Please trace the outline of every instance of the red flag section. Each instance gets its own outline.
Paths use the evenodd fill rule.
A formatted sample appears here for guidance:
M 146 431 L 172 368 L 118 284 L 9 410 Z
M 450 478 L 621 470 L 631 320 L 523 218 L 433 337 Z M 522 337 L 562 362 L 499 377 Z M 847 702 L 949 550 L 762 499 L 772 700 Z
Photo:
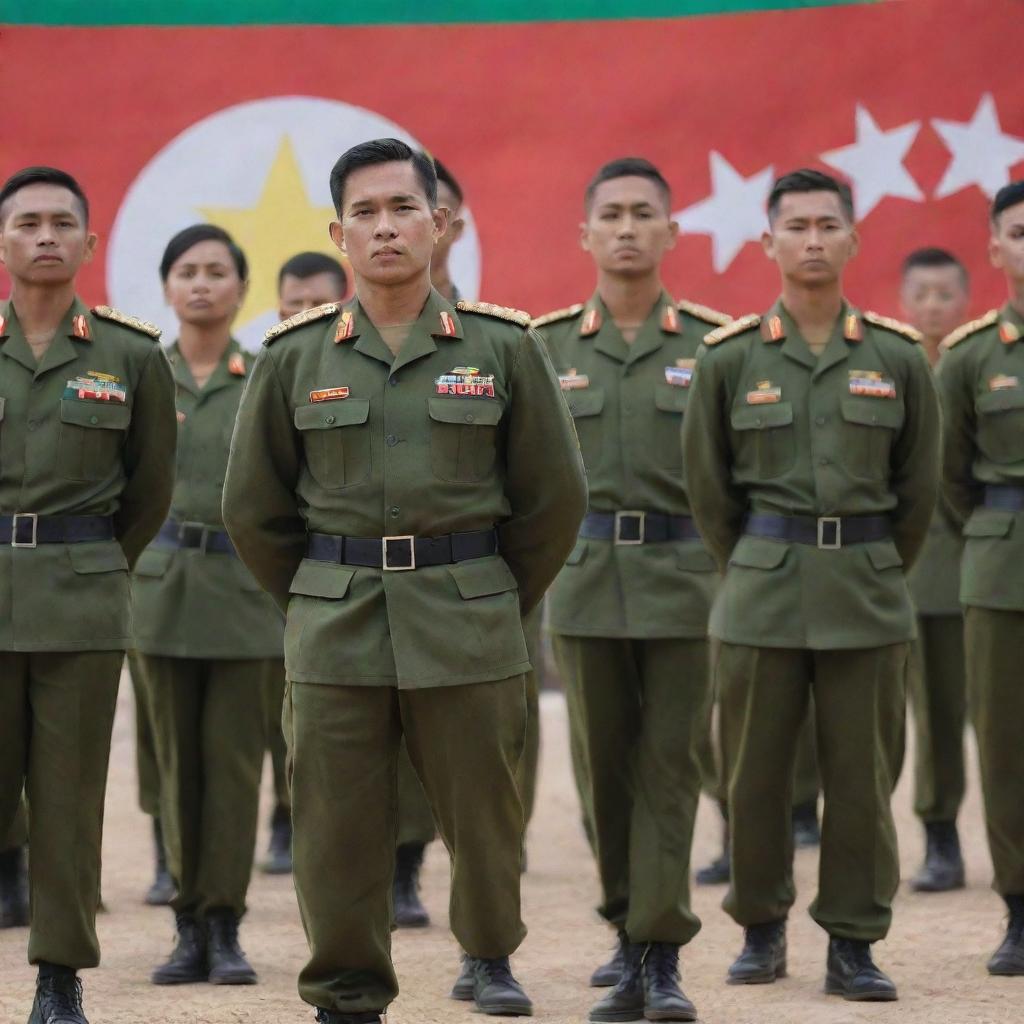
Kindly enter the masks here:
M 669 177 L 682 236 L 665 269 L 671 290 L 736 314 L 766 308 L 777 290 L 776 272 L 757 246 L 768 184 L 775 175 L 806 163 L 841 172 L 851 179 L 862 224 L 862 249 L 849 276 L 848 295 L 859 304 L 895 315 L 899 265 L 909 248 L 933 244 L 953 249 L 972 269 L 976 310 L 1002 301 L 1003 281 L 986 263 L 986 204 L 999 185 L 1024 174 L 1024 93 L 1020 88 L 1020 0 L 917 0 L 911 2 L 667 20 L 457 27 L 7 29 L 0 44 L 5 80 L 19 85 L 7 98 L 0 175 L 30 163 L 55 163 L 78 176 L 91 196 L 102 250 L 82 281 L 88 301 L 108 301 L 169 326 L 155 271 L 161 249 L 173 231 L 202 218 L 222 224 L 239 239 L 257 270 L 239 328 L 250 342 L 273 320 L 276 267 L 296 249 L 328 247 L 328 171 L 344 147 L 374 136 L 395 133 L 427 147 L 452 169 L 465 190 L 473 225 L 455 256 L 455 279 L 468 294 L 539 313 L 584 298 L 592 288 L 593 268 L 577 242 L 583 188 L 597 166 L 616 155 L 645 155 Z

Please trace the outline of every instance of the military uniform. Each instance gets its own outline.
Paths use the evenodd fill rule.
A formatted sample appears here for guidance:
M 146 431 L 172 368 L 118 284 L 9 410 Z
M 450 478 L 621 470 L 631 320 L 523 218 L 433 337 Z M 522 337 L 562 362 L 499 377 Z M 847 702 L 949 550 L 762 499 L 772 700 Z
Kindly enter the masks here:
M 547 358 L 525 315 L 482 304 L 450 304 L 433 290 L 398 355 L 394 357 L 357 300 L 345 309 L 331 304 L 297 315 L 269 332 L 239 411 L 224 498 L 225 521 L 243 559 L 287 614 L 285 653 L 289 681 L 284 724 L 292 771 L 294 877 L 312 957 L 299 977 L 299 993 L 310 1003 L 336 1012 L 380 1011 L 398 992 L 391 960 L 388 900 L 396 841 L 396 761 L 402 735 L 453 860 L 451 926 L 470 957 L 500 958 L 514 951 L 525 933 L 520 917 L 519 880 L 523 812 L 515 777 L 525 734 L 524 677 L 530 667 L 520 616 L 535 606 L 572 545 L 585 500 L 585 483 L 572 427 Z
M 713 561 L 696 532 L 682 480 L 681 428 L 697 349 L 709 328 L 728 322 L 728 316 L 661 294 L 632 343 L 628 345 L 598 294 L 590 302 L 536 320 L 549 347 L 580 441 L 589 484 L 589 510 L 576 545 L 548 595 L 549 620 L 570 716 L 570 733 L 597 859 L 602 888 L 601 915 L 635 944 L 655 942 L 684 945 L 697 933 L 701 924 L 689 907 L 689 857 L 701 779 L 695 744 L 707 726 L 709 695 L 706 620 L 717 578 Z
M 102 817 L 112 727 L 121 666 L 131 637 L 128 569 L 159 527 L 168 506 L 173 475 L 174 431 L 173 389 L 167 361 L 156 342 L 158 329 L 103 306 L 90 310 L 76 299 L 38 364 L 11 303 L 0 305 L 0 576 L 5 582 L 0 599 L 0 830 L 6 829 L 17 810 L 24 786 L 28 798 L 33 916 L 28 959 L 76 969 L 95 966 L 100 961 L 94 919 L 99 896 Z
M 1010 304 L 956 331 L 943 344 L 946 350 L 939 366 L 939 382 L 944 414 L 944 493 L 956 517 L 962 521 L 965 540 L 959 601 L 965 606 L 965 643 L 970 715 L 977 735 L 989 843 L 995 874 L 994 889 L 1015 906 L 1017 924 L 1024 923 L 1024 694 L 1020 681 L 1024 652 L 1024 351 L 1024 318 Z
M 784 920 L 793 902 L 790 813 L 795 743 L 812 693 L 825 803 L 819 890 L 810 913 L 834 938 L 873 942 L 887 934 L 898 876 L 896 837 L 890 806 L 892 782 L 902 744 L 905 664 L 915 621 L 904 574 L 923 543 L 936 496 L 939 417 L 931 373 L 911 328 L 844 306 L 826 347 L 816 358 L 780 302 L 764 317 L 750 316 L 708 336 L 698 367 L 683 432 L 686 480 L 698 525 L 725 576 L 710 618 L 710 633 L 722 641 L 716 670 L 724 732 L 730 749 L 729 811 L 732 830 L 732 883 L 724 908 L 745 928 Z
M 237 920 L 244 913 L 257 827 L 259 786 L 266 741 L 266 690 L 272 679 L 282 675 L 283 617 L 235 554 L 222 524 L 221 500 L 235 415 L 254 359 L 232 340 L 206 384 L 199 389 L 175 343 L 168 352 L 176 383 L 178 428 L 177 471 L 170 517 L 136 564 L 134 582 L 136 645 L 146 679 L 160 772 L 161 813 L 170 870 L 179 891 L 171 904 L 179 915 L 202 919 L 215 910 L 229 910 Z

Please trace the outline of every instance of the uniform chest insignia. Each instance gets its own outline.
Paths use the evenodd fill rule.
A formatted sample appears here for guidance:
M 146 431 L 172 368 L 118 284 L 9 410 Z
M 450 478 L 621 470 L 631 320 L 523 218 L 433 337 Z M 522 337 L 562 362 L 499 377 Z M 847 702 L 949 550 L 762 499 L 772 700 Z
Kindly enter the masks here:
M 73 317 L 72 324 L 72 332 L 75 337 L 81 340 L 91 341 L 91 334 L 87 320 L 81 313 Z
M 110 375 L 90 373 L 71 379 L 66 382 L 63 398 L 67 399 L 125 404 L 127 400 L 127 389 L 117 378 Z
M 558 377 L 559 385 L 563 391 L 582 389 L 590 388 L 589 376 L 584 374 L 580 376 L 575 368 L 571 368 L 567 373 Z
M 595 308 L 591 308 L 587 312 L 582 321 L 580 329 L 580 336 L 587 337 L 594 335 L 600 330 L 602 323 L 602 319 L 599 310 Z
M 1005 344 L 1011 344 L 1020 339 L 1020 332 L 1016 325 L 1010 321 L 1006 320 L 1000 321 L 999 333 L 1001 341 Z
M 878 371 L 850 369 L 849 374 L 849 393 L 854 395 L 892 399 L 897 397 L 895 384 L 893 380 L 885 377 Z
M 354 316 L 352 310 L 345 310 L 342 314 L 337 325 L 334 337 L 334 343 L 338 344 L 350 338 L 354 329 Z
M 748 391 L 746 395 L 746 404 L 750 405 L 773 404 L 778 403 L 781 399 L 782 392 L 781 387 L 773 385 L 770 380 L 763 380 L 757 382 L 754 390 Z
M 845 317 L 844 328 L 844 338 L 848 341 L 855 342 L 859 342 L 863 340 L 863 331 L 860 319 L 855 313 L 850 313 Z
M 468 366 L 458 366 L 448 373 L 437 378 L 435 385 L 437 394 L 464 397 L 482 397 L 495 398 L 494 375 L 481 375 L 479 368 Z
M 691 383 L 696 359 L 677 359 L 674 366 L 665 366 L 665 382 L 676 387 L 688 388 Z
M 663 311 L 661 321 L 661 329 L 666 332 L 680 334 L 680 325 L 678 313 L 676 309 L 673 305 L 666 305 Z
M 454 320 L 448 311 L 443 310 L 439 313 L 441 328 L 441 335 L 448 337 L 453 337 L 457 334 Z
M 990 391 L 1010 390 L 1019 389 L 1020 385 L 1018 377 L 1010 375 L 1000 374 L 989 379 L 988 385 Z
M 351 390 L 346 386 L 341 387 L 327 388 L 314 390 L 309 393 L 309 399 L 310 403 L 316 403 L 335 400 L 340 400 L 348 398 Z
M 229 357 L 228 366 L 228 370 L 231 375 L 244 377 L 246 374 L 246 366 L 244 358 L 241 353 L 236 352 Z

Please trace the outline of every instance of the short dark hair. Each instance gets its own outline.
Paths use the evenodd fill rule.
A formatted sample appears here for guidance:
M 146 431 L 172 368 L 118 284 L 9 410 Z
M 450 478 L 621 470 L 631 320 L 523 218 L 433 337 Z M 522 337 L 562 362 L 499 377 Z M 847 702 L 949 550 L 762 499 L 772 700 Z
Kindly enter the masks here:
M 906 256 L 902 265 L 901 276 L 905 278 L 909 272 L 916 268 L 938 268 L 950 266 L 954 267 L 959 271 L 964 287 L 968 285 L 969 277 L 966 267 L 956 256 L 947 250 L 937 247 L 924 247 L 913 251 Z
M 336 211 L 340 216 L 345 184 L 348 178 L 354 171 L 365 167 L 394 162 L 411 162 L 422 185 L 431 210 L 437 207 L 437 177 L 432 160 L 422 152 L 416 151 L 404 142 L 393 138 L 382 138 L 359 144 L 346 151 L 337 161 L 331 171 L 329 181 L 331 197 Z
M 0 222 L 2 219 L 5 205 L 12 196 L 26 187 L 37 184 L 53 185 L 67 189 L 74 195 L 80 206 L 83 216 L 84 225 L 88 227 L 89 217 L 89 203 L 84 191 L 76 179 L 68 173 L 57 168 L 42 165 L 23 168 L 7 179 L 0 189 Z
M 991 205 L 991 218 L 993 225 L 997 222 L 1000 214 L 1009 208 L 1024 202 L 1024 179 L 1004 185 L 996 194 Z
M 597 188 L 604 182 L 624 177 L 641 177 L 653 182 L 663 194 L 667 206 L 671 207 L 671 190 L 667 181 L 660 171 L 648 160 L 638 157 L 626 157 L 613 160 L 600 167 L 586 187 L 585 194 L 585 209 L 589 211 L 592 205 Z
M 191 226 L 180 231 L 172 237 L 165 248 L 159 267 L 161 281 L 166 282 L 173 266 L 190 248 L 204 241 L 215 241 L 223 243 L 227 248 L 236 268 L 239 277 L 243 282 L 248 280 L 248 264 L 245 254 L 225 230 L 215 225 L 203 223 Z
M 452 192 L 456 199 L 458 204 L 461 206 L 464 200 L 463 192 L 459 184 L 449 169 L 438 159 L 434 157 L 433 162 L 438 183 L 443 183 Z
M 332 275 L 336 278 L 341 294 L 346 293 L 348 286 L 348 281 L 344 269 L 337 260 L 320 252 L 306 251 L 297 254 L 288 259 L 280 268 L 277 282 L 279 291 L 285 276 L 292 276 L 301 280 L 323 273 Z
M 777 178 L 769 194 L 767 202 L 767 212 L 769 221 L 774 220 L 783 196 L 793 193 L 830 192 L 838 196 L 841 205 L 849 221 L 853 223 L 855 219 L 853 197 L 849 185 L 826 173 L 810 168 L 801 168 Z

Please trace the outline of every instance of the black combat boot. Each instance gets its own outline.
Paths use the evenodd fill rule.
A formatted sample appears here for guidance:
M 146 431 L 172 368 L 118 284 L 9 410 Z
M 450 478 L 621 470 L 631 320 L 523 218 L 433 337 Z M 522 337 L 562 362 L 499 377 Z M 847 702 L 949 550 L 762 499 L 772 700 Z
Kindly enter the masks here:
M 316 1007 L 315 1018 L 317 1024 L 379 1024 L 385 1011 L 371 1011 L 347 1012 L 335 1011 Z
M 832 936 L 829 941 L 825 990 L 827 994 L 841 995 L 845 999 L 852 1001 L 893 1001 L 898 998 L 896 987 L 890 978 L 874 964 L 871 954 L 870 943 L 866 941 L 845 939 Z
M 720 855 L 706 866 L 697 870 L 695 877 L 696 884 L 704 886 L 728 884 L 731 879 L 730 832 L 725 804 L 720 803 L 720 809 L 722 816 L 722 849 Z
M 653 941 L 649 946 L 643 960 L 644 1016 L 649 1021 L 674 1021 L 689 1022 L 698 1020 L 694 1005 L 682 991 L 679 985 L 680 975 L 678 962 L 679 956 L 679 945 Z
M 176 945 L 168 960 L 153 971 L 151 975 L 151 982 L 155 985 L 171 985 L 204 982 L 208 979 L 209 971 L 205 933 L 192 915 L 176 914 Z
M 238 920 L 231 908 L 215 908 L 206 913 L 207 952 L 209 967 L 208 981 L 212 984 L 225 985 L 244 985 L 257 984 L 257 975 L 238 944 Z
M 82 984 L 73 969 L 41 962 L 39 968 L 35 998 L 27 1024 L 88 1024 L 82 1005 Z
M 423 862 L 425 848 L 423 844 L 411 843 L 399 845 L 396 850 L 393 884 L 393 909 L 395 922 L 398 927 L 410 928 L 427 927 L 430 923 L 430 918 L 419 897 L 419 874 Z
M 176 894 L 176 887 L 168 869 L 160 819 L 154 816 L 153 821 L 153 830 L 155 854 L 155 870 L 154 881 L 144 897 L 144 902 L 151 906 L 165 906 L 170 904 Z
M 644 1016 L 645 998 L 643 971 L 643 958 L 647 948 L 646 944 L 632 943 L 627 940 L 621 945 L 622 965 L 620 978 L 614 988 L 590 1010 L 589 1020 L 600 1024 L 641 1020 Z
M 628 941 L 625 932 L 621 930 L 618 933 L 618 940 L 616 948 L 611 959 L 594 970 L 589 981 L 590 987 L 609 987 L 617 985 L 622 975 L 624 959 L 624 950 Z
M 792 809 L 792 830 L 795 848 L 812 848 L 820 846 L 821 836 L 817 812 L 817 800 L 794 805 Z
M 728 970 L 727 979 L 728 984 L 768 984 L 786 976 L 787 962 L 786 922 L 782 920 L 745 927 L 745 942 L 743 950 Z
M 473 997 L 479 1010 L 486 1014 L 500 1016 L 533 1016 L 533 1004 L 512 974 L 508 957 L 495 958 L 470 958 L 474 984 Z
M 271 875 L 283 875 L 292 873 L 292 833 L 291 814 L 289 808 L 279 804 L 274 809 L 271 821 L 271 832 L 266 859 L 262 865 L 263 873 Z
M 1003 976 L 1024 976 L 1024 894 L 1006 896 L 1005 900 L 1009 913 L 1008 927 L 1005 939 L 988 962 L 987 968 L 990 975 Z
M 450 992 L 450 998 L 460 1001 L 474 1001 L 474 982 L 473 959 L 463 952 L 461 959 L 460 972 Z
M 27 872 L 24 847 L 18 846 L 0 853 L 0 929 L 28 926 L 30 918 Z
M 956 822 L 926 822 L 925 826 L 926 834 L 926 852 L 924 864 L 910 882 L 910 888 L 917 892 L 942 892 L 964 888 L 965 874 Z

